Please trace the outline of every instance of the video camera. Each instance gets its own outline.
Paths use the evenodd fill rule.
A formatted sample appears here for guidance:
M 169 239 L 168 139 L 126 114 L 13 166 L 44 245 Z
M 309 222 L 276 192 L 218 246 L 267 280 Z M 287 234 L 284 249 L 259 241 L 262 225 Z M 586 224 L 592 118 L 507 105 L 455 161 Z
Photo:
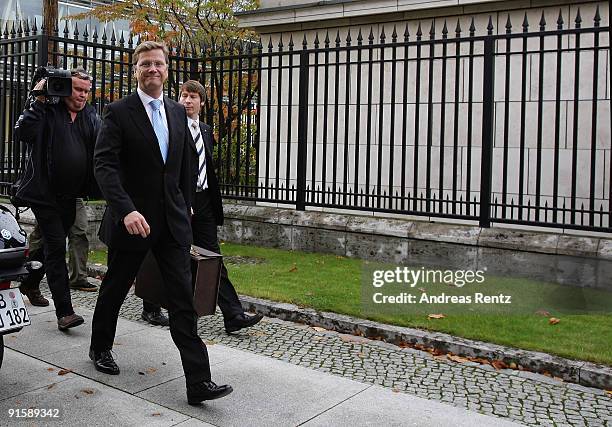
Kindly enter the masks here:
M 46 67 L 41 67 L 36 70 L 32 77 L 31 95 L 34 97 L 41 96 L 45 96 L 47 103 L 55 104 L 59 102 L 60 98 L 70 96 L 72 93 L 72 79 L 70 70 L 58 69 L 51 66 Z M 42 79 L 46 79 L 46 82 L 42 90 L 33 90 L 34 86 Z

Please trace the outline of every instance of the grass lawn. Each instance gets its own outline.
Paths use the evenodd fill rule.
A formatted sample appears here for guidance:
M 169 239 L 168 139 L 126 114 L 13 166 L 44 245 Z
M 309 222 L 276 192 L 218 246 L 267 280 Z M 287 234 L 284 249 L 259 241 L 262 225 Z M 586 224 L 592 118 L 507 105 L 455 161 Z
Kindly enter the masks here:
M 541 351 L 575 359 L 592 361 L 612 365 L 612 316 L 607 306 L 602 305 L 607 313 L 597 314 L 572 314 L 550 310 L 550 316 L 536 313 L 542 293 L 549 296 L 558 290 L 559 286 L 528 280 L 490 277 L 486 277 L 486 289 L 512 289 L 527 302 L 521 307 L 513 308 L 513 313 L 503 312 L 471 312 L 464 308 L 452 310 L 448 307 L 432 308 L 431 313 L 444 313 L 446 317 L 441 319 L 430 319 L 426 311 L 413 309 L 411 305 L 402 305 L 398 310 L 388 311 L 372 309 L 372 305 L 362 303 L 362 280 L 364 261 L 326 254 L 296 252 L 225 243 L 222 247 L 230 277 L 239 293 L 277 301 L 287 302 L 321 311 L 329 311 L 396 325 L 413 327 L 444 332 L 454 335 L 526 349 Z M 89 262 L 106 262 L 105 255 L 93 252 Z M 596 294 L 586 297 L 595 300 L 607 301 L 610 294 L 600 296 Z M 458 288 L 442 285 L 426 285 L 444 287 L 443 292 L 453 294 Z M 554 325 L 548 324 L 551 316 L 559 318 L 560 322 Z M 568 294 L 565 299 L 576 300 L 575 296 Z

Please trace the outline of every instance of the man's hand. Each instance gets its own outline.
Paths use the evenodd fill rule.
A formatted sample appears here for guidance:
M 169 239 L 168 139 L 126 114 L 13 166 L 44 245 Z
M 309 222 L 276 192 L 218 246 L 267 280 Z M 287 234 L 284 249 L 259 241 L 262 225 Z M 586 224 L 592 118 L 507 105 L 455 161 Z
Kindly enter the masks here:
M 33 90 L 43 90 L 46 82 L 46 79 L 42 78 L 34 87 Z M 46 103 L 46 97 L 43 95 L 39 95 L 41 96 L 37 96 L 36 98 L 39 102 Z
M 129 234 L 135 235 L 138 234 L 145 239 L 150 233 L 150 227 L 147 222 L 145 218 L 137 211 L 133 211 L 124 217 L 123 222 Z

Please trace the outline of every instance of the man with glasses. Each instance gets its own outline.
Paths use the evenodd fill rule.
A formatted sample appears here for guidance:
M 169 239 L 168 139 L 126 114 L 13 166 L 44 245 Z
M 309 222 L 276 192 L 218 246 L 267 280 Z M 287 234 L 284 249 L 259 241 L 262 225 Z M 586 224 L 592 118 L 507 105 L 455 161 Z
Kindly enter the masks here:
M 45 95 L 34 98 L 18 120 L 16 128 L 21 140 L 27 144 L 28 160 L 22 180 L 16 194 L 17 198 L 28 204 L 33 211 L 44 242 L 44 261 L 49 287 L 54 300 L 58 329 L 62 331 L 83 324 L 85 319 L 74 312 L 72 305 L 65 256 L 66 237 L 75 220 L 76 198 L 93 194 L 95 186 L 93 174 L 93 151 L 100 122 L 95 109 L 86 102 L 92 85 L 91 78 L 81 67 L 72 71 L 72 93 L 56 104 L 47 103 Z M 35 85 L 34 90 L 43 90 L 46 80 L 42 79 Z
M 168 48 L 163 44 L 146 40 L 136 48 L 133 55 L 138 88 L 136 92 L 108 105 L 104 110 L 102 127 L 97 140 L 94 157 L 95 175 L 107 205 L 100 229 L 100 238 L 108 247 L 108 269 L 100 288 L 92 324 L 91 346 L 89 355 L 98 371 L 114 375 L 121 373 L 111 352 L 116 331 L 119 310 L 149 249 L 157 260 L 165 286 L 165 296 L 168 306 L 171 337 L 179 351 L 185 375 L 188 403 L 194 405 L 231 394 L 232 388 L 227 385 L 219 386 L 212 382 L 207 348 L 197 333 L 197 316 L 194 310 L 189 253 L 192 237 L 190 218 L 192 184 L 186 111 L 183 106 L 163 95 L 163 86 L 168 77 Z

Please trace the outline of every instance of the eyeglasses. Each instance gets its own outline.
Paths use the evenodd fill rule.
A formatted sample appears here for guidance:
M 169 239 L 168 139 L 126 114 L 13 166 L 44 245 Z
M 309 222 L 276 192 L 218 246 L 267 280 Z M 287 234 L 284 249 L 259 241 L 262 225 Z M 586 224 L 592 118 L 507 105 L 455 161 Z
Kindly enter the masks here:
M 164 62 L 158 61 L 149 62 L 151 61 L 143 61 L 143 62 L 136 65 L 140 68 L 149 69 L 153 67 L 157 69 L 163 69 L 168 65 Z

